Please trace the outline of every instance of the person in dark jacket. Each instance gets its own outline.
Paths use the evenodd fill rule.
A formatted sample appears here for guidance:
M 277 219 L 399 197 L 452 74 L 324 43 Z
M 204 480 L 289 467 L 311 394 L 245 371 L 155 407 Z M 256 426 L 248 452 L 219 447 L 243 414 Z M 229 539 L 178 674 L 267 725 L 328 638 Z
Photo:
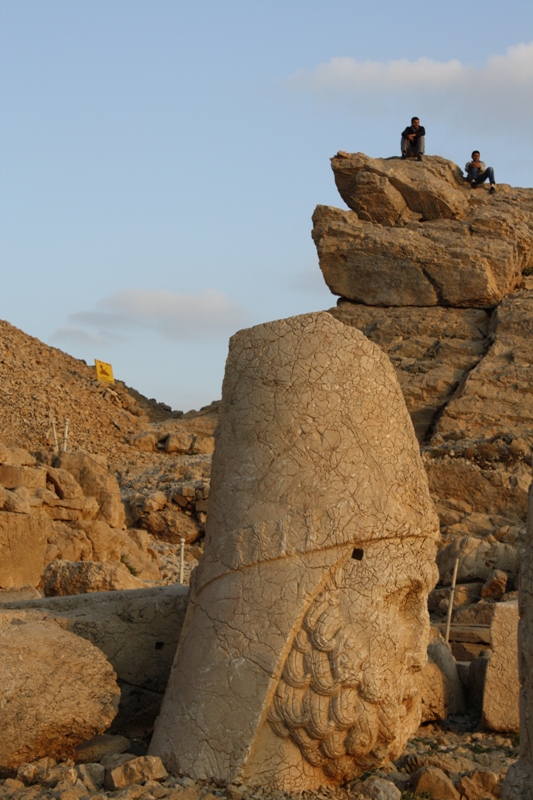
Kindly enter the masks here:
M 421 162 L 425 148 L 425 128 L 420 125 L 420 121 L 418 117 L 411 118 L 411 125 L 405 128 L 401 135 L 401 148 L 402 158 L 415 157 Z

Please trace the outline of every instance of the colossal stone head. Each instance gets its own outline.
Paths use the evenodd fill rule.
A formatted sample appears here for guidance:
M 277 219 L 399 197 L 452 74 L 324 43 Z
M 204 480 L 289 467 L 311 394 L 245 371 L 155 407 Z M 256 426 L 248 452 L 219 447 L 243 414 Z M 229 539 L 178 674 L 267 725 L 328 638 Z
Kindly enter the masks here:
M 189 609 L 150 752 L 163 756 L 166 764 L 196 778 L 211 777 L 299 791 L 343 782 L 398 755 L 421 719 L 416 676 L 424 663 L 429 629 L 426 596 L 436 581 L 435 552 L 438 527 L 410 418 L 389 359 L 358 330 L 345 326 L 326 313 L 316 313 L 265 324 L 238 333 L 231 339 L 215 451 L 204 556 L 194 577 Z

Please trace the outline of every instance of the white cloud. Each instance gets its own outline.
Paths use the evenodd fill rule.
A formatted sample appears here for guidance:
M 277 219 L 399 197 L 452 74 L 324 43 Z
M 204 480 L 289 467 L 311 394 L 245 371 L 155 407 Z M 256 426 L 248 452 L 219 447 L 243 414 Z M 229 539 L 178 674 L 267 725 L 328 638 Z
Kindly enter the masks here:
M 533 43 L 512 46 L 502 55 L 493 56 L 482 66 L 466 65 L 457 60 L 441 62 L 426 58 L 410 61 L 406 59 L 385 62 L 359 61 L 349 57 L 331 59 L 328 63 L 317 66 L 314 70 L 297 72 L 286 80 L 286 87 L 294 91 L 308 91 L 320 100 L 350 105 L 359 115 L 387 113 L 396 108 L 405 110 L 407 102 L 411 113 L 426 114 L 430 111 L 453 119 L 454 123 L 464 114 L 478 114 L 502 131 L 509 131 L 533 115 Z
M 77 334 L 79 344 L 109 343 L 118 338 L 124 338 L 120 334 L 149 329 L 171 340 L 203 340 L 215 335 L 229 335 L 245 323 L 246 314 L 221 291 L 209 289 L 197 294 L 189 294 L 160 290 L 124 289 L 102 299 L 97 305 L 100 310 L 77 312 L 69 315 L 69 321 L 72 325 L 59 329 L 53 337 L 69 338 L 73 344 Z M 98 336 L 84 331 L 86 327 L 98 329 Z
M 101 337 L 86 331 L 76 326 L 64 326 L 57 329 L 51 337 L 51 341 L 67 345 L 82 346 L 92 346 L 96 345 L 100 346 L 106 343 Z

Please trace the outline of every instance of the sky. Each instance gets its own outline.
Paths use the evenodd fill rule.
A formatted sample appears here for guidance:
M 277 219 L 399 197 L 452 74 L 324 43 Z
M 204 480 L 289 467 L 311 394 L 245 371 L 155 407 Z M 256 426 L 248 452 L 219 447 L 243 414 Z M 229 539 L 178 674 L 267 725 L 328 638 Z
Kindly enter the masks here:
M 112 364 L 116 378 L 180 411 L 197 408 L 219 398 L 229 338 L 239 328 L 333 306 L 336 301 L 323 282 L 311 236 L 311 216 L 317 203 L 345 207 L 335 188 L 329 160 L 339 150 L 383 157 L 398 154 L 400 133 L 415 114 L 426 128 L 426 154 L 439 154 L 463 166 L 474 148 L 495 171 L 497 182 L 533 186 L 533 3 L 529 0 L 427 0 L 422 6 L 388 0 L 127 0 L 0 0 L 0 318 L 92 365 L 95 358 Z

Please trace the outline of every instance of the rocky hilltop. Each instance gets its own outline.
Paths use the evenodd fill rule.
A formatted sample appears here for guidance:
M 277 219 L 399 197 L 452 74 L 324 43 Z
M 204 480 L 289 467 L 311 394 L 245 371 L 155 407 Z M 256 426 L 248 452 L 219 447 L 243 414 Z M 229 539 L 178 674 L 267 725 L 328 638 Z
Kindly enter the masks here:
M 500 185 L 493 196 L 483 186 L 472 191 L 456 165 L 439 157 L 426 157 L 422 163 L 397 158 L 379 159 L 341 152 L 331 160 L 337 187 L 349 210 L 318 206 L 313 217 L 313 233 L 324 278 L 333 293 L 341 296 L 330 313 L 345 323 L 357 327 L 386 351 L 395 367 L 422 450 L 433 496 L 440 516 L 442 534 L 441 579 L 448 581 L 455 554 L 474 554 L 482 539 L 491 546 L 469 571 L 459 577 L 483 580 L 497 563 L 511 576 L 509 588 L 513 588 L 518 564 L 518 550 L 526 519 L 533 439 L 533 280 L 529 275 L 533 270 L 533 190 Z

